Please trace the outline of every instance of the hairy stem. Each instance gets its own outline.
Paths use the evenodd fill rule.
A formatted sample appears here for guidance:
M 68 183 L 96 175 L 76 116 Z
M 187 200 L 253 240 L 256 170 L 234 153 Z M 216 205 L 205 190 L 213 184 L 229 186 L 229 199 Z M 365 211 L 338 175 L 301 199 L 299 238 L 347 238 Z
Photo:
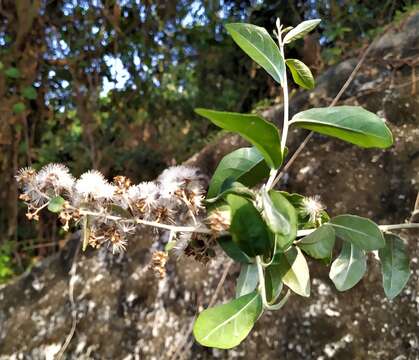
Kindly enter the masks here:
M 289 125 L 289 98 L 288 89 L 286 68 L 284 69 L 282 86 L 283 92 L 283 123 L 281 141 L 281 152 L 282 156 L 284 156 Z M 278 20 L 277 25 L 277 33 L 276 33 L 278 41 L 278 45 L 283 59 L 285 59 L 284 50 L 284 45 L 282 41 L 281 34 L 281 26 Z M 279 169 L 272 169 L 268 180 L 265 186 L 268 191 L 274 186 L 274 181 L 277 176 Z
M 359 70 L 366 59 L 370 51 L 373 47 L 379 37 L 378 35 L 370 44 L 368 47 L 363 53 L 360 59 L 350 75 L 338 93 L 332 101 L 329 107 L 334 107 L 340 99 L 343 94 L 354 79 Z M 280 179 L 291 166 L 307 144 L 314 134 L 312 130 L 299 146 L 288 162 L 287 162 L 282 170 L 278 175 L 272 182 L 272 188 L 276 185 Z M 285 113 L 285 100 L 284 102 L 284 115 Z M 386 31 L 389 29 L 388 27 Z
M 281 151 L 283 155 L 284 153 L 285 147 L 288 134 L 289 120 L 289 102 L 288 91 L 287 78 L 286 69 L 284 69 L 283 83 L 282 85 L 283 89 L 284 107 L 284 114 L 283 125 L 281 141 Z M 281 39 L 281 38 L 280 34 L 278 38 L 280 49 L 281 54 L 283 58 L 284 59 L 285 59 L 284 52 L 284 46 Z
M 84 210 L 80 210 L 80 215 L 88 215 L 98 217 L 102 217 L 111 220 L 116 221 L 120 221 L 139 224 L 154 227 L 172 231 L 173 232 L 191 232 L 208 234 L 212 233 L 210 229 L 205 227 L 199 226 L 181 226 L 171 225 L 152 221 L 142 220 L 144 219 L 134 218 L 130 219 L 112 215 Z
M 401 224 L 380 225 L 379 224 L 379 229 L 383 231 L 395 230 L 404 229 L 410 229 L 419 228 L 419 223 L 403 223 Z M 297 237 L 302 237 L 306 236 L 310 234 L 316 230 L 316 228 L 311 228 L 313 229 L 309 229 L 299 230 L 297 233 Z

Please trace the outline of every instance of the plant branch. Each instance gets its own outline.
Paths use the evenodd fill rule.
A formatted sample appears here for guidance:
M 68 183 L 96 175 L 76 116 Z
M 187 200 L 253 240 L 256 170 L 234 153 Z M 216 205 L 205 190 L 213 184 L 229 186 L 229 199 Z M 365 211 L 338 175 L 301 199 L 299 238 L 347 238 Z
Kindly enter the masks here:
M 360 59 L 350 75 L 338 93 L 332 101 L 329 107 L 335 106 L 348 87 L 352 82 L 367 57 L 373 46 L 378 38 L 377 36 L 372 42 L 363 53 Z M 289 161 L 285 165 L 281 171 L 276 178 L 272 181 L 272 188 L 276 185 L 282 176 L 286 173 L 305 147 L 314 134 L 312 130 L 306 137 L 293 154 Z M 285 113 L 285 100 L 284 102 L 284 115 Z
M 281 139 L 281 153 L 283 157 L 285 153 L 286 142 L 288 134 L 289 122 L 289 99 L 288 88 L 286 66 L 284 62 L 284 67 L 283 80 L 282 84 L 284 105 L 283 106 L 284 111 L 283 123 Z M 281 32 L 282 27 L 278 17 L 277 22 L 277 30 L 276 35 L 278 40 L 278 44 L 282 58 L 285 62 L 284 45 L 282 41 L 282 37 Z M 265 186 L 268 191 L 274 186 L 275 177 L 276 178 L 278 173 L 278 169 L 272 169 L 269 177 L 267 182 Z
M 117 221 L 121 221 L 134 223 L 153 227 L 169 230 L 173 232 L 192 232 L 197 233 L 212 234 L 211 230 L 205 227 L 199 226 L 180 226 L 172 225 L 151 221 L 149 221 L 137 218 L 133 218 L 131 219 L 113 215 L 109 215 L 104 213 L 88 211 L 89 210 L 81 210 L 79 215 L 87 215 L 99 217 L 103 217 L 110 220 Z
M 413 229 L 418 228 L 419 230 L 419 223 L 403 223 L 399 224 L 382 225 L 378 225 L 378 226 L 381 231 L 397 230 L 406 229 Z M 313 229 L 309 229 L 299 230 L 297 233 L 297 237 L 303 237 L 308 235 L 315 231 L 318 228 L 311 228 Z

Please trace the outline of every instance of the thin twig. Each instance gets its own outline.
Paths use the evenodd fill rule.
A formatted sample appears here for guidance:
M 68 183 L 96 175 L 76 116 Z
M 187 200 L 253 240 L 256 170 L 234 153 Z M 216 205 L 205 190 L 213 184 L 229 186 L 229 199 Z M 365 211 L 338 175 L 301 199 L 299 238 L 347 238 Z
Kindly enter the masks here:
M 72 321 L 72 325 L 69 334 L 68 334 L 64 343 L 57 355 L 56 360 L 61 360 L 74 335 L 76 329 L 77 321 L 77 313 L 76 304 L 74 300 L 74 286 L 76 279 L 77 261 L 81 244 L 81 242 L 79 241 L 73 257 L 72 264 L 71 268 L 69 272 L 70 277 L 69 282 L 69 298 L 71 306 Z
M 335 106 L 339 100 L 353 80 L 361 67 L 373 46 L 378 38 L 376 38 L 367 48 L 363 53 L 360 59 L 350 75 L 342 87 L 329 106 L 330 107 Z M 276 185 L 280 179 L 288 170 L 295 161 L 307 144 L 314 134 L 312 130 L 306 137 L 293 154 L 289 161 L 285 165 L 284 167 L 272 183 L 272 188 Z
M 184 347 L 189 337 L 192 332 L 196 316 L 194 316 L 184 335 L 182 340 L 175 350 L 175 352 L 171 358 L 171 360 L 180 359 L 183 357 L 183 353 L 186 352 L 190 346 L 192 342 L 191 341 Z M 224 271 L 210 300 L 209 304 L 207 308 L 212 307 L 216 301 L 224 283 L 231 267 L 233 265 L 233 261 L 229 260 L 226 265 Z M 182 353 L 181 351 L 184 349 Z

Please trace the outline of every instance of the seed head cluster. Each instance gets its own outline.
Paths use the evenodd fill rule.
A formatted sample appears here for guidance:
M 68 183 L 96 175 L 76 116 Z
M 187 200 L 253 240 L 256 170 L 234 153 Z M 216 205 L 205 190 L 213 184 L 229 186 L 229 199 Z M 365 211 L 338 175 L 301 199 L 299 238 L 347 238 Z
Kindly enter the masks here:
M 208 246 L 201 246 L 208 243 L 208 239 L 200 241 L 199 236 L 207 238 L 211 235 L 211 230 L 207 226 L 203 204 L 205 182 L 198 169 L 184 166 L 176 166 L 165 169 L 155 181 L 133 184 L 130 179 L 123 176 L 116 176 L 111 183 L 98 170 L 91 170 L 84 173 L 77 179 L 72 176 L 68 168 L 61 164 L 50 164 L 45 166 L 38 172 L 31 168 L 21 169 L 16 176 L 21 192 L 20 199 L 26 202 L 28 207 L 27 218 L 37 220 L 39 212 L 59 199 L 61 206 L 58 211 L 58 217 L 67 231 L 71 224 L 81 225 L 82 229 L 84 247 L 89 245 L 95 248 L 107 245 L 115 252 L 123 252 L 127 247 L 130 237 L 134 236 L 139 227 L 159 224 L 188 227 L 205 227 L 210 235 L 178 232 L 174 237 L 176 245 L 173 251 L 178 254 L 188 252 L 195 257 L 203 259 L 208 255 Z M 199 256 L 191 250 L 193 241 L 201 247 Z M 213 220 L 215 228 L 221 229 L 220 221 Z M 152 262 L 156 264 L 156 258 Z M 164 274 L 162 269 L 159 273 Z

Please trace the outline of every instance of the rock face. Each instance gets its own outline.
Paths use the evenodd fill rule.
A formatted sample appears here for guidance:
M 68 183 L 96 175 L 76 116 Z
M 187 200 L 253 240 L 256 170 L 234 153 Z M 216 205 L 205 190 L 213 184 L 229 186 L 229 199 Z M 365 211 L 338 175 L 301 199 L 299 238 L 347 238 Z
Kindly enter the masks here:
M 320 264 L 311 262 L 312 293 L 309 299 L 293 296 L 282 311 L 263 314 L 247 340 L 234 350 L 224 351 L 203 348 L 185 336 L 197 311 L 206 306 L 228 261 L 222 256 L 205 267 L 188 259 L 169 261 L 167 278 L 158 282 L 146 267 L 150 257 L 150 249 L 162 245 L 152 242 L 150 234 L 144 234 L 128 248 L 127 254 L 117 258 L 105 250 L 88 251 L 77 258 L 77 270 L 74 279 L 74 308 L 69 299 L 69 272 L 78 241 L 75 237 L 61 253 L 48 259 L 14 282 L 0 288 L 0 359 L 52 359 L 58 352 L 72 327 L 72 309 L 77 318 L 76 330 L 64 356 L 69 359 L 171 359 L 180 344 L 184 345 L 177 358 L 190 359 L 330 359 L 419 359 L 419 302 L 418 231 L 401 232 L 410 251 L 412 276 L 404 292 L 392 302 L 384 299 L 378 262 L 372 256 L 369 260 L 367 276 L 354 288 L 345 293 L 337 293 L 327 275 L 328 269 Z M 409 219 L 419 188 L 419 90 L 415 70 L 419 75 L 419 13 L 415 13 L 400 24 L 387 31 L 378 41 L 361 70 L 347 90 L 340 104 L 359 104 L 387 119 L 395 137 L 395 145 L 387 151 L 363 150 L 342 142 L 318 135 L 312 139 L 279 186 L 286 189 L 309 195 L 319 194 L 332 215 L 348 212 L 369 217 L 379 223 L 398 223 Z M 291 109 L 294 113 L 310 106 L 327 106 L 343 84 L 358 61 L 351 59 L 331 68 L 319 78 L 318 85 L 313 93 L 300 93 L 293 98 Z M 237 136 L 226 136 L 217 143 L 209 146 L 188 162 L 211 174 L 222 155 L 244 144 Z M 233 265 L 219 297 L 220 302 L 233 296 L 238 267 Z M 295 149 L 305 134 L 298 130 L 291 133 L 290 150 Z M 264 113 L 277 123 L 281 117 L 281 107 L 274 107 Z

